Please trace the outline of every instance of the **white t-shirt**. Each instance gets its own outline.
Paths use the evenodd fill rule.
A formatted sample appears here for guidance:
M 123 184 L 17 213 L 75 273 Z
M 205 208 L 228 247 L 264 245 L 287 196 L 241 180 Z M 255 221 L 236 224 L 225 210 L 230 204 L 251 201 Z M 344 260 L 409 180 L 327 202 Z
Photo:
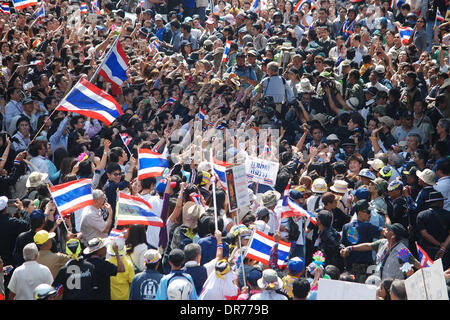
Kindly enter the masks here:
M 26 261 L 19 267 L 13 272 L 11 279 L 9 283 L 8 287 L 10 291 L 16 294 L 16 300 L 34 300 L 34 289 L 39 285 L 45 283 L 51 285 L 53 282 L 53 277 L 48 267 L 40 264 L 35 261 Z
M 161 215 L 163 200 L 157 195 L 153 196 L 146 195 L 142 196 L 145 200 L 149 202 L 153 209 L 153 213 L 159 217 L 161 217 Z M 150 245 L 155 246 L 153 247 L 158 248 L 159 242 L 159 235 L 161 228 L 159 227 L 152 226 L 148 226 L 147 229 L 147 243 Z

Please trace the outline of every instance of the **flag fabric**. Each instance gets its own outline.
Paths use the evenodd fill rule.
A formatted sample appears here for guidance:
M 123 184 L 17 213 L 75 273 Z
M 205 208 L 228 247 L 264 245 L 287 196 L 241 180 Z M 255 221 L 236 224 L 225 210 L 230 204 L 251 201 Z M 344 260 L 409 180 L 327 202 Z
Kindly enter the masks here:
M 443 22 L 445 22 L 445 19 L 440 12 L 439 8 L 437 8 L 436 15 L 436 20 Z
M 139 149 L 138 152 L 139 169 L 138 172 L 138 181 L 150 177 L 157 177 L 162 176 L 165 170 L 169 166 L 168 161 L 163 155 L 148 149 Z
M 305 3 L 309 3 L 311 7 L 311 10 L 315 8 L 315 7 L 314 3 L 310 0 L 300 0 L 294 8 L 294 12 L 297 12 L 302 9 L 302 8 Z
M 416 241 L 416 246 L 418 254 L 420 264 L 422 268 L 426 267 L 430 267 L 434 262 L 430 258 L 426 252 L 426 251 L 421 248 Z
M 229 163 L 218 160 L 213 157 L 213 166 L 214 172 L 217 178 L 221 183 L 222 187 L 226 192 L 227 190 L 227 186 L 226 175 L 225 171 L 227 167 L 231 166 L 231 164 Z
M 45 16 L 45 3 L 46 2 L 42 1 L 39 6 L 39 7 L 34 14 L 35 18 L 38 19 L 43 19 Z
M 194 192 L 195 193 L 191 193 L 190 196 L 191 201 L 195 202 L 197 204 L 202 206 L 202 205 L 199 194 Z
M 204 120 L 206 116 L 207 112 L 206 114 L 206 111 L 201 108 L 199 108 L 199 113 L 198 115 L 200 120 Z
M 123 114 L 122 108 L 119 104 L 113 97 L 83 78 L 81 78 L 79 82 L 73 87 L 71 91 L 61 102 L 57 109 L 63 111 L 73 112 L 102 121 L 109 125 L 116 120 L 119 116 Z
M 127 58 L 120 41 L 117 41 L 106 58 L 98 74 L 105 78 L 106 81 L 112 84 L 112 94 L 121 94 L 121 87 L 124 81 L 128 79 L 127 73 L 126 72 L 128 68 L 128 63 Z
M 275 243 L 274 238 L 263 233 L 257 230 L 255 230 L 253 235 L 250 241 L 245 257 L 261 262 L 266 265 L 269 265 L 270 252 L 273 247 Z M 279 241 L 278 248 L 278 266 L 282 268 L 286 267 L 288 262 L 290 249 L 291 249 L 291 244 L 283 241 Z
M 228 55 L 230 50 L 231 42 L 230 40 L 227 40 L 225 48 L 222 59 L 222 63 L 225 63 L 227 60 Z
M 271 152 L 270 147 L 267 141 L 265 143 L 264 149 L 264 153 L 267 157 L 268 154 L 269 156 Z
M 123 239 L 128 231 L 128 229 L 121 230 L 114 228 L 110 231 L 108 238 L 108 239 L 112 241 L 113 240 L 118 238 L 122 238 Z
M 175 97 L 171 97 L 166 100 L 166 101 L 160 108 L 161 111 L 165 109 L 167 106 L 172 105 L 177 102 L 177 98 Z
M 62 296 L 62 295 L 64 291 L 64 287 L 62 284 L 60 285 L 59 286 L 55 288 L 57 292 L 56 291 L 56 296 Z
M 399 33 L 401 38 L 401 42 L 404 44 L 408 44 L 413 31 L 413 28 L 407 27 L 398 27 Z
M 142 7 L 144 5 L 145 1 L 146 0 L 139 0 L 139 2 L 137 6 L 138 7 Z
M 79 180 L 72 181 L 51 187 L 49 187 L 50 192 L 54 200 L 60 214 L 63 217 L 75 211 L 90 205 L 93 205 L 94 203 L 92 192 L 92 179 L 81 179 Z
M 119 192 L 116 211 L 116 220 L 118 226 L 123 225 L 129 225 L 136 224 L 152 226 L 159 227 L 163 227 L 163 221 L 153 212 L 152 206 L 148 202 L 143 199 L 139 197 L 125 194 L 126 193 Z
M 91 2 L 92 6 L 92 12 L 97 14 L 98 16 L 101 13 L 100 8 L 98 5 L 98 1 L 96 0 L 94 0 Z
M 85 2 L 81 2 L 80 5 L 80 13 L 82 14 L 86 14 L 88 13 L 88 9 L 87 6 Z
M 43 64 L 43 61 L 41 60 L 35 60 L 30 62 L 30 66 L 41 65 Z
M 0 7 L 0 11 L 4 14 L 10 15 L 11 14 L 9 4 L 7 3 L 2 2 Z
M 261 0 L 253 0 L 252 5 L 251 3 L 250 11 L 253 12 L 257 12 L 259 9 L 259 1 Z
M 27 7 L 33 6 L 37 4 L 37 0 L 12 0 L 13 2 L 14 8 L 15 10 L 19 10 L 23 9 Z
M 124 145 L 128 146 L 131 141 L 132 141 L 132 137 L 129 137 L 127 133 L 122 133 L 124 134 L 120 134 L 122 140 L 124 144 Z

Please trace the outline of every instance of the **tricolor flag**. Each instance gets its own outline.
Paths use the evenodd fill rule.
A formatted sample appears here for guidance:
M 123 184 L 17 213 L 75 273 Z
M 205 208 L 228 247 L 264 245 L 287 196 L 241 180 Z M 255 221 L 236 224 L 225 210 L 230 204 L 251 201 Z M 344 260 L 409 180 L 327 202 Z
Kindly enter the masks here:
M 9 4 L 7 3 L 2 2 L 0 7 L 0 11 L 5 14 L 9 15 L 11 14 Z
M 128 232 L 128 229 L 121 230 L 113 228 L 110 232 L 108 238 L 109 240 L 113 240 L 119 238 L 124 238 L 126 233 Z
M 306 217 L 315 225 L 317 224 L 317 220 L 314 214 L 306 210 L 287 196 L 283 200 L 283 210 L 281 216 L 283 218 L 291 217 L 296 216 Z
M 122 140 L 124 144 L 124 145 L 128 146 L 131 141 L 132 141 L 132 137 L 129 137 L 127 133 L 123 133 L 121 134 L 120 135 Z
M 202 205 L 199 194 L 194 192 L 195 193 L 191 193 L 190 196 L 191 201 L 192 201 L 199 205 Z
M 43 64 L 43 61 L 41 60 L 35 60 L 30 62 L 30 66 L 41 65 Z
M 265 143 L 264 149 L 264 153 L 265 155 L 269 155 L 271 152 L 270 147 L 267 141 Z
M 146 201 L 140 197 L 128 195 L 124 193 L 119 192 L 117 203 L 116 214 L 116 221 L 118 226 L 123 225 L 131 225 L 136 224 L 152 226 L 159 227 L 163 227 L 163 222 L 156 214 L 152 212 L 152 206 Z
M 138 181 L 149 177 L 157 177 L 162 176 L 165 170 L 169 165 L 168 160 L 163 155 L 148 149 L 138 149 L 138 160 L 139 164 L 138 177 Z
M 45 3 L 46 2 L 42 1 L 39 6 L 39 8 L 35 11 L 34 16 L 37 20 L 39 20 L 38 24 L 42 24 L 42 19 L 45 18 Z
M 97 14 L 98 16 L 101 12 L 100 9 L 98 5 L 98 1 L 96 0 L 94 0 L 91 2 L 92 6 L 92 12 Z
M 206 116 L 207 112 L 206 114 L 206 111 L 201 108 L 199 108 L 199 113 L 198 115 L 200 120 L 204 120 Z
M 33 6 L 37 4 L 37 0 L 12 0 L 15 10 L 19 10 L 23 9 L 27 7 Z
M 430 258 L 426 252 L 426 251 L 421 248 L 418 244 L 419 243 L 415 242 L 417 250 L 420 263 L 420 264 L 422 268 L 426 267 L 430 267 L 434 262 Z
M 172 105 L 177 102 L 177 98 L 175 97 L 171 97 L 166 100 L 166 101 L 160 108 L 161 111 L 165 109 L 167 106 Z
M 227 167 L 231 166 L 231 164 L 223 161 L 218 160 L 213 157 L 213 167 L 215 174 L 220 182 L 224 190 L 227 191 L 227 187 L 226 172 L 225 172 Z
M 137 6 L 138 7 L 140 7 L 144 5 L 145 1 L 146 0 L 139 0 L 139 2 Z
M 302 9 L 302 8 L 305 3 L 309 3 L 311 8 L 311 10 L 315 8 L 315 7 L 314 3 L 310 0 L 300 0 L 294 8 L 294 12 L 297 12 Z
M 69 93 L 61 102 L 57 109 L 61 111 L 73 112 L 102 121 L 109 125 L 117 119 L 123 112 L 119 104 L 113 97 L 92 84 L 82 77 L 79 82 L 75 85 Z
M 231 42 L 230 40 L 227 40 L 225 48 L 222 59 L 222 63 L 225 63 L 227 60 L 228 55 L 230 50 Z
M 249 244 L 245 257 L 261 262 L 266 265 L 269 265 L 270 252 L 275 243 L 274 238 L 263 233 L 257 230 L 255 230 Z M 291 249 L 291 244 L 283 241 L 279 241 L 278 248 L 278 266 L 282 268 L 286 267 L 288 262 L 290 249 Z
M 92 192 L 92 179 L 81 179 L 79 180 L 72 181 L 51 187 L 49 187 L 50 192 L 53 199 L 56 205 L 61 216 L 65 216 L 75 211 L 90 205 L 93 205 L 94 203 Z
M 116 95 L 121 93 L 121 87 L 124 81 L 128 79 L 127 73 L 126 72 L 128 68 L 128 63 L 127 58 L 120 41 L 117 41 L 110 51 L 108 55 L 103 63 L 99 72 L 100 75 L 105 78 L 106 81 L 112 84 L 112 93 Z
M 408 44 L 413 31 L 413 28 L 407 27 L 398 27 L 399 33 L 401 38 L 401 42 L 404 44 Z
M 64 291 L 64 287 L 62 284 L 60 285 L 59 286 L 55 288 L 57 292 L 56 291 L 56 296 L 62 296 Z
M 88 13 L 88 9 L 86 4 L 85 2 L 81 2 L 80 5 L 80 14 L 86 14 Z
M 257 12 L 259 9 L 259 1 L 261 0 L 253 0 L 252 5 L 251 3 L 250 11 L 253 12 Z
M 445 19 L 440 12 L 439 8 L 437 8 L 436 15 L 436 20 L 443 22 L 445 22 Z

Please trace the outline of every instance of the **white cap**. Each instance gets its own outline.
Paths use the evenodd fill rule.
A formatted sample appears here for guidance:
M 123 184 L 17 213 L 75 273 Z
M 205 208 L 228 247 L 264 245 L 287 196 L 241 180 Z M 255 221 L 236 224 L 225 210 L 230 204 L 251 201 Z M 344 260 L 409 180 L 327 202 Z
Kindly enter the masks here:
M 154 18 L 155 21 L 159 20 L 164 21 L 162 15 L 160 14 L 156 14 Z
M 8 202 L 8 198 L 5 196 L 1 196 L 0 199 L 0 211 L 4 210 L 7 206 Z

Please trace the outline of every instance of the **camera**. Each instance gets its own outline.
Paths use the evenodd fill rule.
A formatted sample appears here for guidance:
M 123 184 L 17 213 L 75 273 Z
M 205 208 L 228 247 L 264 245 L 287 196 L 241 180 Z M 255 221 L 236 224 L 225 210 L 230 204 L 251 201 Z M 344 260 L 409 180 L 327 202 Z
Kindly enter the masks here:
M 334 82 L 332 80 L 328 79 L 326 81 L 322 83 L 322 86 L 325 87 L 334 88 Z

